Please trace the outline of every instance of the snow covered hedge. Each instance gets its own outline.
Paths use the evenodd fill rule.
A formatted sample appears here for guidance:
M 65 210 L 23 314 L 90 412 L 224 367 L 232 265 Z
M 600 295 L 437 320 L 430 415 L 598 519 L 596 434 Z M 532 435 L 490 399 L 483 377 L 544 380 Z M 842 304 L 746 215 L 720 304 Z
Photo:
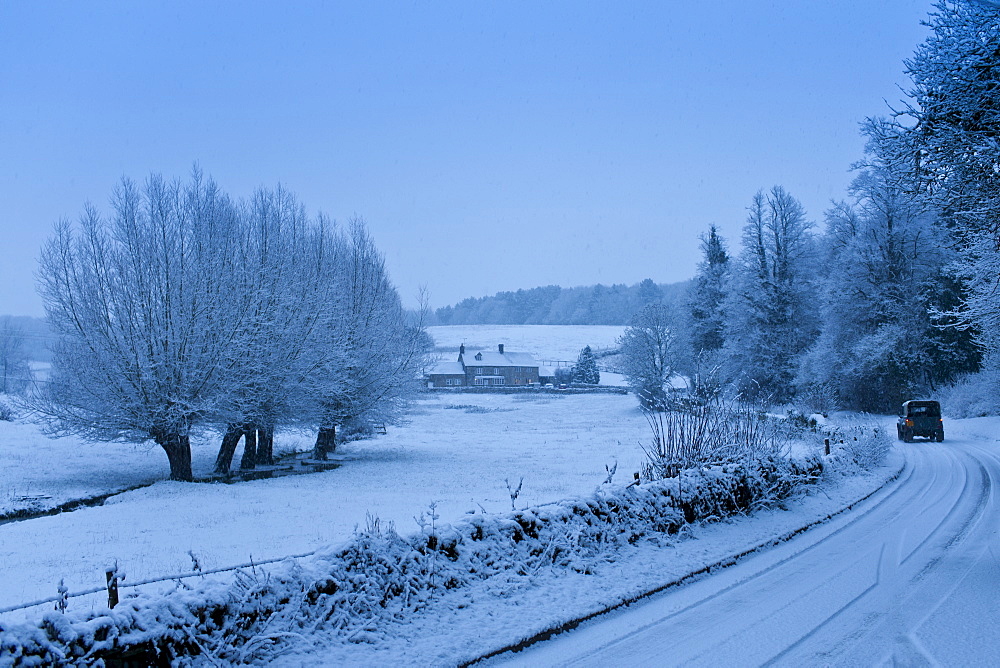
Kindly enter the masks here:
M 587 574 L 598 559 L 648 536 L 677 533 L 686 523 L 743 513 L 779 500 L 819 478 L 825 464 L 819 459 L 793 460 L 773 456 L 746 463 L 683 470 L 679 477 L 628 486 L 605 484 L 592 495 L 503 514 L 473 514 L 452 525 L 439 525 L 433 507 L 423 516 L 422 531 L 405 537 L 374 519 L 347 544 L 298 562 L 288 561 L 269 575 L 239 573 L 234 584 L 205 583 L 193 590 L 179 589 L 167 595 L 128 598 L 113 610 L 96 615 L 50 612 L 37 624 L 0 625 L 0 666 L 89 665 L 101 659 L 150 662 L 174 659 L 180 665 L 205 661 L 235 663 L 264 660 L 281 652 L 283 645 L 307 640 L 315 631 L 340 635 L 345 641 L 366 642 L 379 638 L 390 624 L 425 606 L 441 593 L 496 576 L 528 577 L 544 568 L 568 569 Z

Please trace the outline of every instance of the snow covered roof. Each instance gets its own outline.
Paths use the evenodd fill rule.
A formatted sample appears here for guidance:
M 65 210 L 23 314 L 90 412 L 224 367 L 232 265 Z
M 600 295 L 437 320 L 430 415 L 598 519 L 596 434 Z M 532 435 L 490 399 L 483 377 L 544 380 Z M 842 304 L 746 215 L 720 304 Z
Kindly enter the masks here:
M 461 363 L 457 361 L 442 361 L 438 363 L 428 371 L 429 374 L 440 375 L 464 375 L 465 371 Z
M 539 363 L 530 353 L 510 352 L 505 352 L 501 354 L 497 351 L 477 351 L 475 352 L 466 353 L 463 357 L 466 366 L 480 366 L 507 367 L 515 366 L 522 367 L 538 367 Z
M 668 381 L 669 387 L 674 390 L 685 390 L 689 389 L 689 383 L 686 377 L 679 375 L 672 375 Z

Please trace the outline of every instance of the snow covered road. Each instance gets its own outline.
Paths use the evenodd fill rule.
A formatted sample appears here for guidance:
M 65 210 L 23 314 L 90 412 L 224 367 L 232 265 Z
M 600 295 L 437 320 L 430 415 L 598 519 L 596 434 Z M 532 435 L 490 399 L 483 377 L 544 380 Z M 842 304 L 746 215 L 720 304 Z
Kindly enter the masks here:
M 997 665 L 1000 661 L 1000 453 L 996 443 L 961 434 L 943 444 L 919 443 L 903 446 L 907 465 L 899 478 L 856 509 L 778 546 L 689 585 L 667 591 L 629 609 L 613 613 L 507 658 L 513 665 L 765 665 Z

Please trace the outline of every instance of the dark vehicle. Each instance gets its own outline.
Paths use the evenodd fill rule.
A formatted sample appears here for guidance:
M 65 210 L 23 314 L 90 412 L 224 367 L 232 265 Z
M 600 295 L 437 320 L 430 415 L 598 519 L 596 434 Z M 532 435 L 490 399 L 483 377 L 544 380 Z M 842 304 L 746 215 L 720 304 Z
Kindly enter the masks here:
M 928 400 L 913 400 L 903 402 L 897 423 L 897 435 L 900 440 L 912 443 L 914 436 L 927 437 L 932 441 L 943 442 L 944 438 L 943 422 L 939 402 Z

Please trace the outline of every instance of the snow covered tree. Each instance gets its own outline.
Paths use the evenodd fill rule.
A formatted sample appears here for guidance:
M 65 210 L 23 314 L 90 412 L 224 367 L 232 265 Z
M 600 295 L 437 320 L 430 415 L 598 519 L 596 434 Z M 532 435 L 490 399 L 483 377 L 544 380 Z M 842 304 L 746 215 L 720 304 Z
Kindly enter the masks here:
M 315 400 L 310 395 L 313 375 L 326 364 L 331 351 L 337 348 L 329 342 L 330 334 L 321 324 L 336 307 L 332 285 L 343 250 L 342 239 L 322 216 L 316 225 L 307 219 L 303 208 L 291 193 L 280 187 L 272 191 L 258 190 L 243 211 L 246 240 L 240 279 L 254 299 L 234 341 L 232 367 L 237 370 L 224 412 L 224 434 L 216 462 L 216 472 L 227 473 L 241 437 L 244 441 L 244 453 L 239 466 L 244 469 L 272 463 L 274 428 L 280 423 L 311 427 L 318 420 Z
M 316 458 L 323 459 L 336 448 L 336 428 L 351 425 L 364 427 L 373 422 L 390 422 L 399 416 L 417 389 L 419 369 L 423 366 L 427 340 L 423 333 L 422 317 L 415 323 L 403 307 L 398 294 L 388 277 L 383 257 L 376 247 L 362 219 L 356 219 L 350 222 L 345 256 L 341 262 L 334 289 L 339 291 L 337 305 L 323 325 L 336 337 L 337 355 L 331 358 L 317 386 L 321 408 L 321 420 L 314 451 Z
M 928 313 L 920 295 L 920 281 L 942 261 L 929 217 L 911 199 L 885 181 L 877 170 L 868 169 L 859 174 L 852 187 L 857 205 L 838 204 L 827 213 L 826 247 L 822 334 L 801 362 L 798 384 L 803 397 L 835 397 L 841 406 L 859 410 L 889 410 L 920 384 L 925 360 L 920 342 L 930 325 Z
M 580 351 L 577 361 L 573 368 L 573 382 L 578 383 L 596 385 L 600 384 L 600 374 L 595 357 L 589 345 Z
M 722 390 L 722 350 L 725 340 L 725 304 L 729 286 L 730 259 L 725 242 L 718 232 L 716 226 L 712 225 L 707 233 L 700 236 L 703 259 L 699 264 L 695 278 L 687 293 L 686 304 L 688 332 L 687 339 L 691 360 L 688 371 L 692 393 L 705 399 L 716 395 Z
M 818 326 L 817 305 L 813 290 L 814 243 L 809 231 L 810 227 L 801 204 L 780 186 L 776 186 L 767 193 L 759 192 L 753 197 L 743 235 L 743 249 L 734 273 L 733 288 L 726 305 L 727 317 L 724 350 L 727 377 L 733 380 L 741 394 L 748 398 L 763 398 L 780 403 L 788 400 L 793 392 L 793 381 L 798 356 L 813 342 Z
M 223 436 L 216 462 L 217 472 L 229 471 L 239 440 L 245 441 L 241 468 L 271 463 L 276 425 L 320 426 L 319 444 L 332 448 L 335 426 L 353 420 L 386 422 L 398 415 L 415 385 L 427 339 L 419 322 L 411 322 L 387 276 L 382 258 L 359 220 L 342 233 L 322 217 L 311 222 L 293 195 L 284 189 L 259 190 L 248 203 L 237 205 L 196 170 L 190 184 L 168 183 L 154 174 L 141 188 L 125 179 L 112 197 L 113 213 L 106 218 L 88 206 L 78 227 L 62 222 L 42 252 L 38 283 L 57 342 L 51 380 L 37 403 L 54 430 L 102 439 L 153 440 L 167 453 L 172 479 L 191 480 L 190 436 L 197 427 L 221 427 Z
M 38 405 L 54 430 L 108 440 L 154 440 L 167 454 L 172 480 L 192 479 L 190 440 L 192 429 L 220 408 L 231 383 L 232 344 L 249 307 L 249 296 L 239 281 L 242 243 L 236 206 L 212 183 L 197 172 L 186 187 L 153 174 L 142 187 L 125 178 L 113 193 L 111 214 L 106 218 L 88 205 L 77 227 L 62 221 L 42 250 L 39 268 L 39 284 L 50 326 L 58 338 L 54 352 L 51 376 Z
M 664 297 L 662 289 L 649 278 L 645 278 L 638 286 L 637 297 L 640 307 L 643 308 L 651 304 L 661 303 Z
M 661 304 L 651 304 L 635 315 L 619 340 L 622 373 L 644 408 L 654 410 L 663 407 L 667 401 L 670 380 L 676 367 L 676 352 L 677 342 L 672 323 L 673 318 L 668 307 Z
M 939 211 L 963 257 L 962 274 L 967 283 L 967 295 L 961 313 L 965 322 L 975 326 L 980 341 L 991 351 L 1000 347 L 1000 292 L 997 278 L 1000 274 L 1000 108 L 1000 4 L 984 0 L 942 0 L 937 3 L 928 23 L 932 33 L 905 64 L 912 83 L 907 102 L 888 119 L 870 119 L 868 126 L 891 173 L 902 187 L 932 203 Z
M 25 347 L 25 340 L 23 331 L 11 322 L 10 317 L 5 317 L 0 320 L 0 394 L 20 394 L 26 391 L 32 380 L 32 373 Z
M 723 308 L 726 292 L 726 285 L 729 268 L 729 257 L 724 239 L 718 234 L 716 226 L 712 225 L 707 234 L 701 236 L 701 249 L 704 259 L 699 263 L 694 283 L 689 293 L 689 309 L 691 317 L 691 331 L 692 347 L 696 355 L 705 351 L 716 351 L 722 348 L 724 342 L 725 318 Z

